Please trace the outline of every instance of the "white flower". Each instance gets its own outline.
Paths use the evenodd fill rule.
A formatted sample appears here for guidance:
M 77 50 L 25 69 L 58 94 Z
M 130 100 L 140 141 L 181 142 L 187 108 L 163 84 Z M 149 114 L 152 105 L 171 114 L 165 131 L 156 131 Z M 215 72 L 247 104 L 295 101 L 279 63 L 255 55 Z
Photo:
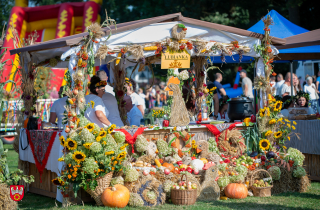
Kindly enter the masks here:
M 183 70 L 185 71 L 180 72 L 178 76 L 180 80 L 187 80 L 189 78 L 189 74 L 187 70 Z
M 100 143 L 98 142 L 93 142 L 91 146 L 90 145 L 90 150 L 96 153 L 101 151 L 102 147 Z

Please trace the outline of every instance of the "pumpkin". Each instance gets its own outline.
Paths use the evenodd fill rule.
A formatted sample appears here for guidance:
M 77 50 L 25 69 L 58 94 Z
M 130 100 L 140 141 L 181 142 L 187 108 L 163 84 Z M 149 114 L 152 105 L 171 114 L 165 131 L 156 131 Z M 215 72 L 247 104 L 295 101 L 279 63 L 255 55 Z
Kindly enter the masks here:
M 248 191 L 248 190 L 244 184 L 234 183 L 229 183 L 224 190 L 226 196 L 230 198 L 237 199 L 243 199 L 247 197 Z
M 162 166 L 169 169 L 172 173 L 173 172 L 175 167 L 174 166 L 173 164 L 169 163 L 164 163 Z
M 126 187 L 122 185 L 116 184 L 115 186 L 107 188 L 102 194 L 101 196 L 101 200 L 104 205 L 109 207 L 124 208 L 128 204 L 130 196 L 130 192 L 129 191 Z
M 202 158 L 200 159 L 204 164 L 208 163 L 208 160 L 206 158 Z

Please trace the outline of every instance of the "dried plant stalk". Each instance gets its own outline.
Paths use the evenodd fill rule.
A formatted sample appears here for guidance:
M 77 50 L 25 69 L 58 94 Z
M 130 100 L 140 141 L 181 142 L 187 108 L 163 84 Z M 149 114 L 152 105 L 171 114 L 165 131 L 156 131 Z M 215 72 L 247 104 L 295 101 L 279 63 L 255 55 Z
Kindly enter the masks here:
M 204 56 L 196 56 L 198 57 L 194 57 L 192 60 L 194 63 L 195 75 L 197 87 L 197 89 L 196 94 L 197 92 L 196 101 L 196 112 L 200 112 L 198 111 L 201 110 L 201 105 L 202 101 L 204 98 L 204 96 L 200 96 L 199 93 L 202 92 L 203 92 L 204 88 L 203 83 L 204 85 L 204 75 L 205 75 L 203 71 L 203 67 L 206 62 L 206 60 Z

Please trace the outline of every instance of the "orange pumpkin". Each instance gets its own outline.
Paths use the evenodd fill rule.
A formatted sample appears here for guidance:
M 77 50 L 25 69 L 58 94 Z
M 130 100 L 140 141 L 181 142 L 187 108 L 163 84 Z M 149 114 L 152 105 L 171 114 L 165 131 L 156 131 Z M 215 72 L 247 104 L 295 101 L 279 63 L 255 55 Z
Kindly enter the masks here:
M 161 166 L 168 168 L 171 172 L 173 172 L 175 167 L 174 166 L 173 164 L 169 163 L 165 163 Z
M 101 196 L 101 200 L 104 205 L 109 207 L 124 208 L 128 204 L 130 196 L 130 192 L 129 191 L 125 186 L 117 184 L 116 186 L 110 187 L 105 190 Z
M 224 190 L 226 196 L 230 198 L 237 199 L 243 199 L 247 197 L 248 191 L 248 190 L 245 186 L 245 185 L 237 183 L 231 183 L 227 185 L 227 186 Z

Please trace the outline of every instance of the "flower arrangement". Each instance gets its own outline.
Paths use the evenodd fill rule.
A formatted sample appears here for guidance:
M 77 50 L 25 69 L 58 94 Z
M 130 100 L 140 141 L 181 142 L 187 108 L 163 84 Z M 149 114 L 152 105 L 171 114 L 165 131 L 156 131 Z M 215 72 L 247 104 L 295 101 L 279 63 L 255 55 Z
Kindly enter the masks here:
M 155 118 L 163 118 L 165 114 L 165 111 L 163 110 L 153 110 L 153 112 L 152 116 Z
M 99 126 L 93 123 L 89 123 L 85 126 L 77 129 L 71 132 L 66 139 L 62 136 L 60 138 L 60 144 L 64 146 L 65 154 L 58 160 L 65 162 L 65 168 L 61 171 L 61 175 L 51 181 L 55 184 L 64 192 L 69 185 L 69 184 L 73 184 L 73 190 L 76 194 L 78 189 L 82 187 L 86 190 L 88 187 L 93 190 L 95 190 L 97 183 L 96 178 L 102 177 L 110 172 L 118 172 L 123 170 L 123 162 L 126 158 L 126 147 L 129 146 L 122 141 L 116 142 L 111 134 L 116 125 L 112 125 L 107 128 L 99 128 Z

